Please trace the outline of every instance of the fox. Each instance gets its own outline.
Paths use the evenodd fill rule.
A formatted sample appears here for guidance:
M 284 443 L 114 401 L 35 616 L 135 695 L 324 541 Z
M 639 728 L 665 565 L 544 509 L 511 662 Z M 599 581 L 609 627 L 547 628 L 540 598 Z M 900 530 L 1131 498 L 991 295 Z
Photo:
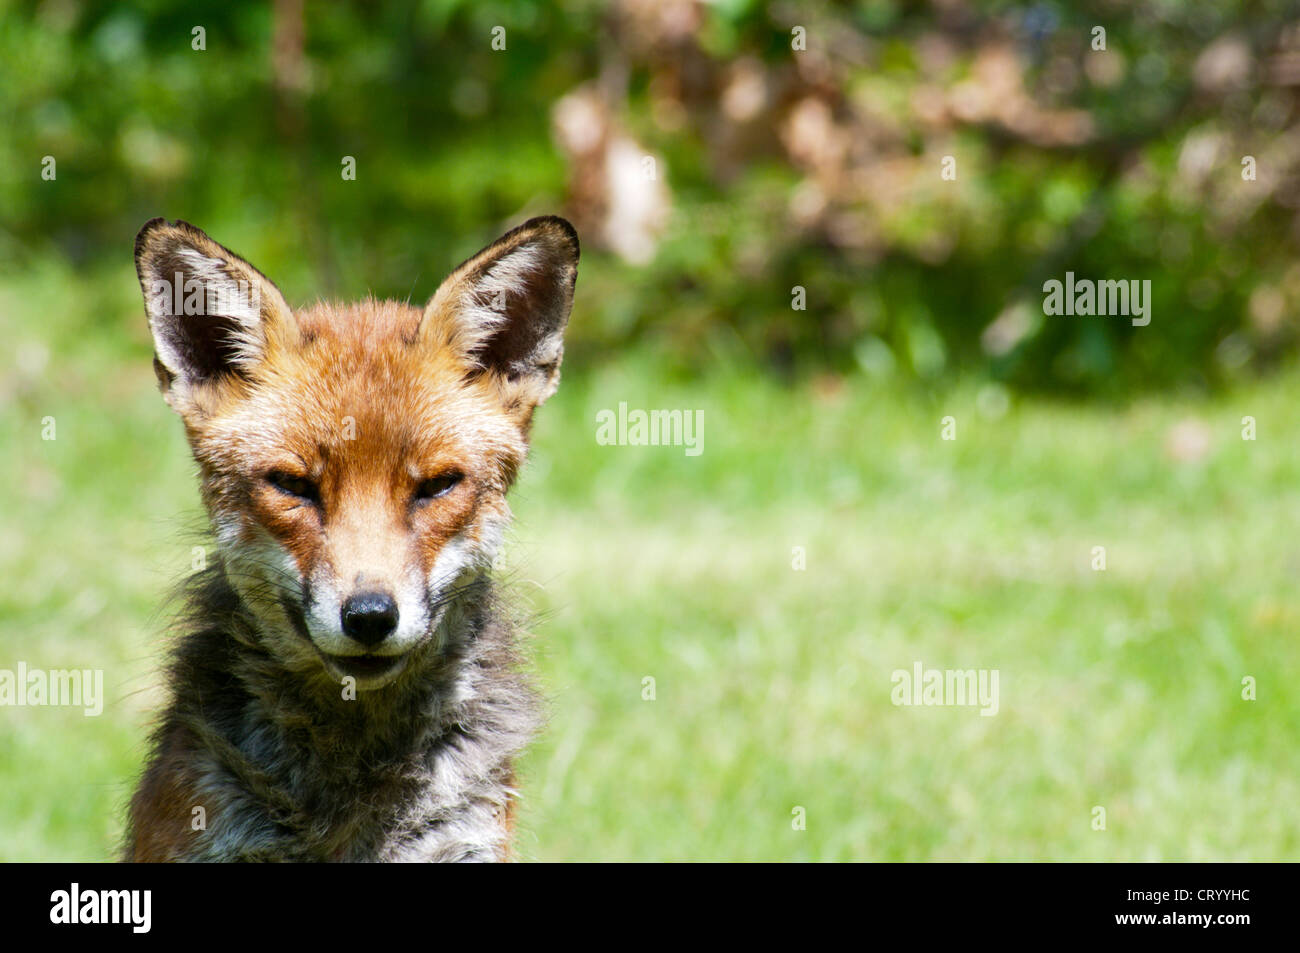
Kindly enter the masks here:
M 168 701 L 150 736 L 148 757 L 128 809 L 122 859 L 128 862 L 438 862 L 511 860 L 518 795 L 514 763 L 541 727 L 542 703 L 521 653 L 521 628 L 491 572 L 512 515 L 506 497 L 526 458 L 534 412 L 557 389 L 580 252 L 577 232 L 566 219 L 549 215 L 521 223 L 454 269 L 423 307 L 388 299 L 290 308 L 279 288 L 244 259 L 185 221 L 149 220 L 138 233 L 134 248 L 160 392 L 182 421 L 212 533 L 212 557 L 189 578 L 165 676 Z

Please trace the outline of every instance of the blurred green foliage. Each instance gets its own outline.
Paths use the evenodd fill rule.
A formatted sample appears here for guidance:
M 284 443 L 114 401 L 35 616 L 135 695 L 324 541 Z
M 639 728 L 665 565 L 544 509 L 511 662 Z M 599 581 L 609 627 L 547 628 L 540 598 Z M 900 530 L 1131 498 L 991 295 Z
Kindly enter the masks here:
M 561 210 L 577 219 L 586 250 L 571 346 L 585 361 L 635 343 L 664 353 L 670 364 L 693 374 L 725 362 L 795 374 L 811 369 L 928 380 L 970 369 L 1016 386 L 1105 395 L 1164 386 L 1212 387 L 1272 365 L 1295 348 L 1300 276 L 1296 261 L 1300 34 L 1293 2 L 952 3 L 602 0 L 309 4 L 295 35 L 296 3 L 0 1 L 0 262 L 19 269 L 50 253 L 80 265 L 128 255 L 136 228 L 156 214 L 193 221 L 267 270 L 297 304 L 317 296 L 427 296 L 449 267 L 522 215 Z M 556 102 L 586 84 L 599 90 L 613 127 L 661 160 L 670 209 L 651 261 L 631 263 L 608 251 L 581 200 L 583 170 L 552 131 Z M 1136 329 L 1123 319 L 1044 317 L 1041 284 L 1070 270 L 1082 277 L 1152 280 L 1153 324 Z M 1257 179 L 1242 180 L 1242 156 L 1257 158 Z M 956 180 L 940 178 L 942 156 L 956 158 Z M 57 160 L 57 180 L 41 180 L 43 156 Z M 339 175 L 343 156 L 356 158 L 356 182 Z M 790 308 L 795 286 L 806 289 L 807 311 Z M 492 49 L 492 30 L 506 26 L 506 50 Z M 794 29 L 805 30 L 807 50 L 791 50 Z M 205 50 L 191 49 L 195 26 L 205 29 Z M 1097 25 L 1106 28 L 1106 50 L 1094 49 Z

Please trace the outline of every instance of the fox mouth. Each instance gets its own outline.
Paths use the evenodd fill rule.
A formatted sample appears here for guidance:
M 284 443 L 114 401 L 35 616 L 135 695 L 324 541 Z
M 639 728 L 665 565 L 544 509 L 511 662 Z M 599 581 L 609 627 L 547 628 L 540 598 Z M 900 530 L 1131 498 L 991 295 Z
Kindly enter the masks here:
M 408 658 L 407 654 L 393 655 L 378 655 L 368 654 L 349 656 L 335 655 L 321 652 L 321 655 L 329 671 L 337 677 L 352 677 L 360 683 L 371 683 L 381 679 L 386 681 L 400 672 L 405 666 Z
M 409 659 L 409 652 L 382 655 L 370 653 L 351 655 L 340 655 L 324 651 L 313 641 L 302 607 L 286 596 L 281 596 L 281 603 L 296 632 L 313 647 L 331 676 L 340 681 L 347 676 L 353 678 L 359 686 L 367 688 L 382 687 L 402 672 Z

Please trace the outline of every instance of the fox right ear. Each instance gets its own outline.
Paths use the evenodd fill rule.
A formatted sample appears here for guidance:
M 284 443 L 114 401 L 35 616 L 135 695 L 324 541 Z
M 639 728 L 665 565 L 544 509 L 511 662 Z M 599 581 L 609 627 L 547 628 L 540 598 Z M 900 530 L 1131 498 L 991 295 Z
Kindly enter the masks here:
M 273 336 L 293 329 L 291 312 L 278 288 L 247 261 L 216 242 L 199 229 L 183 221 L 170 222 L 157 217 L 144 225 L 135 242 L 135 260 L 155 349 L 155 370 L 169 402 L 181 391 L 230 376 L 245 376 L 263 356 Z
M 556 390 L 563 351 L 562 339 L 572 304 L 580 251 L 578 237 L 570 222 L 552 215 L 532 219 L 507 233 L 460 265 L 442 284 L 425 308 L 421 326 L 424 337 L 461 356 L 471 376 L 486 375 L 495 382 L 504 402 L 526 422 L 535 408 Z

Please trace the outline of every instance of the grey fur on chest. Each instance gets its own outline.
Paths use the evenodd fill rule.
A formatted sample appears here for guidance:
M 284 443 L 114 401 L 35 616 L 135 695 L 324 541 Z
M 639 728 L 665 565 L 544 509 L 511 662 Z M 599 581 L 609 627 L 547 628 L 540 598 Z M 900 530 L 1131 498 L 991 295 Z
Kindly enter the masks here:
M 514 795 L 513 760 L 529 742 L 539 722 L 537 697 L 519 670 L 512 626 L 485 601 L 469 608 L 398 686 L 345 699 L 338 686 L 278 668 L 274 658 L 248 643 L 209 632 L 192 635 L 178 649 L 174 685 L 183 686 L 166 719 L 183 730 L 194 746 L 198 796 L 213 822 L 195 838 L 192 860 L 403 862 L 500 860 L 507 849 L 506 813 Z

